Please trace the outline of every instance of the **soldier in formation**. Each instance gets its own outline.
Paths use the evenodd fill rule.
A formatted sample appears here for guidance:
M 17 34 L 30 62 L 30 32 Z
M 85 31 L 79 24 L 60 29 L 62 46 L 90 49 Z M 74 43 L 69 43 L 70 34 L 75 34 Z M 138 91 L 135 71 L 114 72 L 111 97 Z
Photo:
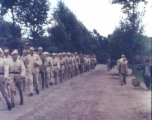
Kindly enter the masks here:
M 6 101 L 8 108 L 8 110 L 11 110 L 14 106 L 15 108 L 15 94 L 14 94 L 16 90 L 17 87 L 19 93 L 20 99 L 20 105 L 24 105 L 23 95 L 23 91 L 25 91 L 25 87 L 26 80 L 28 80 L 29 86 L 29 90 L 30 92 L 29 97 L 33 96 L 33 89 L 35 89 L 37 95 L 38 93 L 39 95 L 39 77 L 41 78 L 42 82 L 42 90 L 44 90 L 45 85 L 47 89 L 49 85 L 53 85 L 55 80 L 55 85 L 57 85 L 58 76 L 59 78 L 61 83 L 68 78 L 69 79 L 70 79 L 81 73 L 83 73 L 95 68 L 95 67 L 97 63 L 96 56 L 94 55 L 82 55 L 82 52 L 79 56 L 76 51 L 74 54 L 69 52 L 65 53 L 66 52 L 60 53 L 52 53 L 52 57 L 49 52 L 43 52 L 43 48 L 41 47 L 38 48 L 38 52 L 35 52 L 33 47 L 29 47 L 31 48 L 28 50 L 23 50 L 22 52 L 22 56 L 20 57 L 17 49 L 13 50 L 13 51 L 10 56 L 9 53 L 9 49 L 5 49 L 4 52 L 4 57 L 2 49 L 0 49 L 0 92 Z

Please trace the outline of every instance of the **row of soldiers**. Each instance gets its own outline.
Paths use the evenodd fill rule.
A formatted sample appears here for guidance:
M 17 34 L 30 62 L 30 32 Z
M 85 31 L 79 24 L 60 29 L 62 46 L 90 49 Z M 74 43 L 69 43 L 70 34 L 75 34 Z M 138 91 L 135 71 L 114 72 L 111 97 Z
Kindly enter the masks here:
M 17 49 L 13 50 L 13 51 L 11 55 L 9 55 L 9 50 L 7 49 L 4 50 L 4 57 L 2 49 L 0 49 L 0 91 L 7 102 L 8 110 L 11 110 L 14 106 L 15 108 L 15 99 L 14 95 L 17 87 L 19 92 L 20 98 L 20 105 L 23 105 L 23 91 L 25 91 L 25 80 L 28 79 L 28 81 L 30 88 L 30 92 L 29 97 L 33 96 L 33 87 L 35 87 L 36 94 L 39 94 L 39 77 L 41 77 L 42 83 L 42 90 L 44 90 L 45 85 L 47 89 L 49 85 L 53 85 L 54 83 L 54 79 L 55 81 L 55 85 L 57 85 L 57 78 L 59 75 L 60 79 L 61 84 L 62 83 L 64 78 L 64 80 L 72 78 L 76 75 L 81 74 L 92 69 L 95 69 L 95 67 L 97 63 L 96 56 L 94 55 L 81 55 L 83 54 L 78 55 L 76 52 L 73 54 L 69 52 L 67 53 L 52 53 L 52 57 L 49 52 L 43 52 L 42 46 L 38 48 L 38 52 L 35 52 L 33 47 L 30 47 L 29 51 L 25 50 L 24 49 L 21 58 L 18 54 L 18 50 Z M 9 96 L 8 98 L 9 94 L 11 98 L 11 104 L 9 98 Z

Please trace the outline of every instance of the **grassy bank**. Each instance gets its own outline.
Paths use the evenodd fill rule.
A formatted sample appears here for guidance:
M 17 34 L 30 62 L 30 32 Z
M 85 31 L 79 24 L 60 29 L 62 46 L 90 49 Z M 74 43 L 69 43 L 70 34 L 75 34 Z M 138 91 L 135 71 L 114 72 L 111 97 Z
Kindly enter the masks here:
M 137 70 L 135 70 L 135 74 L 134 75 L 136 78 L 141 79 L 142 82 L 146 83 L 144 82 L 144 80 L 142 75 L 143 71 L 137 71 Z M 128 65 L 128 68 L 132 69 L 131 65 Z M 137 65 L 137 68 L 140 68 L 141 67 L 141 65 Z M 151 82 L 151 86 L 150 86 L 152 91 L 152 82 Z M 152 81 L 152 80 L 151 81 Z

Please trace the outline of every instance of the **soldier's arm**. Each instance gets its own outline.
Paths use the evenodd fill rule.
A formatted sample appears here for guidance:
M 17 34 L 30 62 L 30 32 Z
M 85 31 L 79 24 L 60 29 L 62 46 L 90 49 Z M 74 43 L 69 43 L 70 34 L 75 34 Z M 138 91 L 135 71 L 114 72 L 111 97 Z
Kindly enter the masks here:
M 39 65 L 42 65 L 42 62 L 39 56 L 37 54 L 37 61 L 35 62 Z
M 49 59 L 50 64 L 52 72 L 53 70 L 54 72 L 53 60 L 51 59 Z
M 60 69 L 60 63 L 58 59 L 56 59 L 57 61 L 57 68 Z
M 21 61 L 20 60 L 21 64 L 21 76 L 24 77 L 25 77 L 25 67 L 23 62 Z
M 47 57 L 44 53 L 44 64 L 46 67 L 47 63 Z

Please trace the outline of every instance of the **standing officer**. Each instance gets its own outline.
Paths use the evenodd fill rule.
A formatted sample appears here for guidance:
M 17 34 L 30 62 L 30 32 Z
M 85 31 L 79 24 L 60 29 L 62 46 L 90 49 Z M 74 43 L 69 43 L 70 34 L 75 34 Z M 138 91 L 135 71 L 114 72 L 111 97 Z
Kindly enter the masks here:
M 66 54 L 67 53 L 63 52 L 63 56 L 62 60 L 63 58 L 65 63 L 64 66 L 64 72 L 63 77 L 66 81 L 67 75 L 67 67 L 68 69 L 67 63 L 67 59 Z
M 127 67 L 127 63 L 126 58 L 123 58 L 123 61 L 120 62 L 118 66 L 118 69 L 120 72 L 121 85 L 123 85 L 123 83 L 126 84 L 126 75 L 128 72 Z
M 3 96 L 6 101 L 8 108 L 8 110 L 11 110 L 11 106 L 10 102 L 8 98 L 8 92 L 6 91 L 7 85 L 8 80 L 7 82 L 9 75 L 9 65 L 8 60 L 4 59 L 1 57 L 0 58 L 0 92 L 1 92 Z M 0 50 L 0 57 L 1 55 L 3 52 L 4 51 Z
M 38 53 L 40 58 L 42 62 L 42 65 L 38 66 L 40 67 L 40 73 L 42 81 L 42 90 L 44 90 L 45 79 L 46 65 L 45 66 L 46 60 L 46 55 L 42 53 L 42 47 L 39 47 L 38 49 Z
M 11 94 L 11 99 L 12 107 L 15 107 L 15 100 L 14 95 L 15 87 L 17 87 L 19 92 L 20 98 L 20 105 L 23 105 L 23 94 L 22 87 L 23 89 L 22 82 L 23 78 L 25 75 L 25 67 L 23 62 L 16 58 L 18 58 L 18 52 L 16 50 L 12 52 L 12 57 L 13 59 L 9 61 L 9 78 L 10 82 Z
M 28 75 L 30 86 L 30 90 L 31 94 L 30 92 L 29 97 L 33 96 L 33 80 L 35 84 L 35 89 L 37 94 L 39 94 L 39 80 L 38 82 L 39 74 L 39 70 L 40 72 L 39 67 L 41 64 L 42 66 L 42 62 L 39 56 L 40 55 L 34 54 L 34 49 L 32 46 L 30 49 L 30 53 L 31 54 L 27 55 L 26 62 L 26 66 L 28 71 Z
M 53 63 L 54 70 L 53 73 L 55 80 L 55 85 L 57 85 L 57 80 L 58 72 L 60 68 L 60 64 L 57 58 L 56 59 L 56 54 L 54 53 L 52 53 Z M 53 85 L 53 80 L 52 83 Z
M 28 51 L 24 50 L 23 49 L 22 55 L 20 59 L 24 64 L 25 65 L 26 65 L 25 61 L 27 56 L 26 57 L 26 52 Z M 26 76 L 23 78 L 23 91 L 25 91 L 25 77 L 28 77 Z M 25 74 L 26 75 L 27 75 L 27 68 Z

